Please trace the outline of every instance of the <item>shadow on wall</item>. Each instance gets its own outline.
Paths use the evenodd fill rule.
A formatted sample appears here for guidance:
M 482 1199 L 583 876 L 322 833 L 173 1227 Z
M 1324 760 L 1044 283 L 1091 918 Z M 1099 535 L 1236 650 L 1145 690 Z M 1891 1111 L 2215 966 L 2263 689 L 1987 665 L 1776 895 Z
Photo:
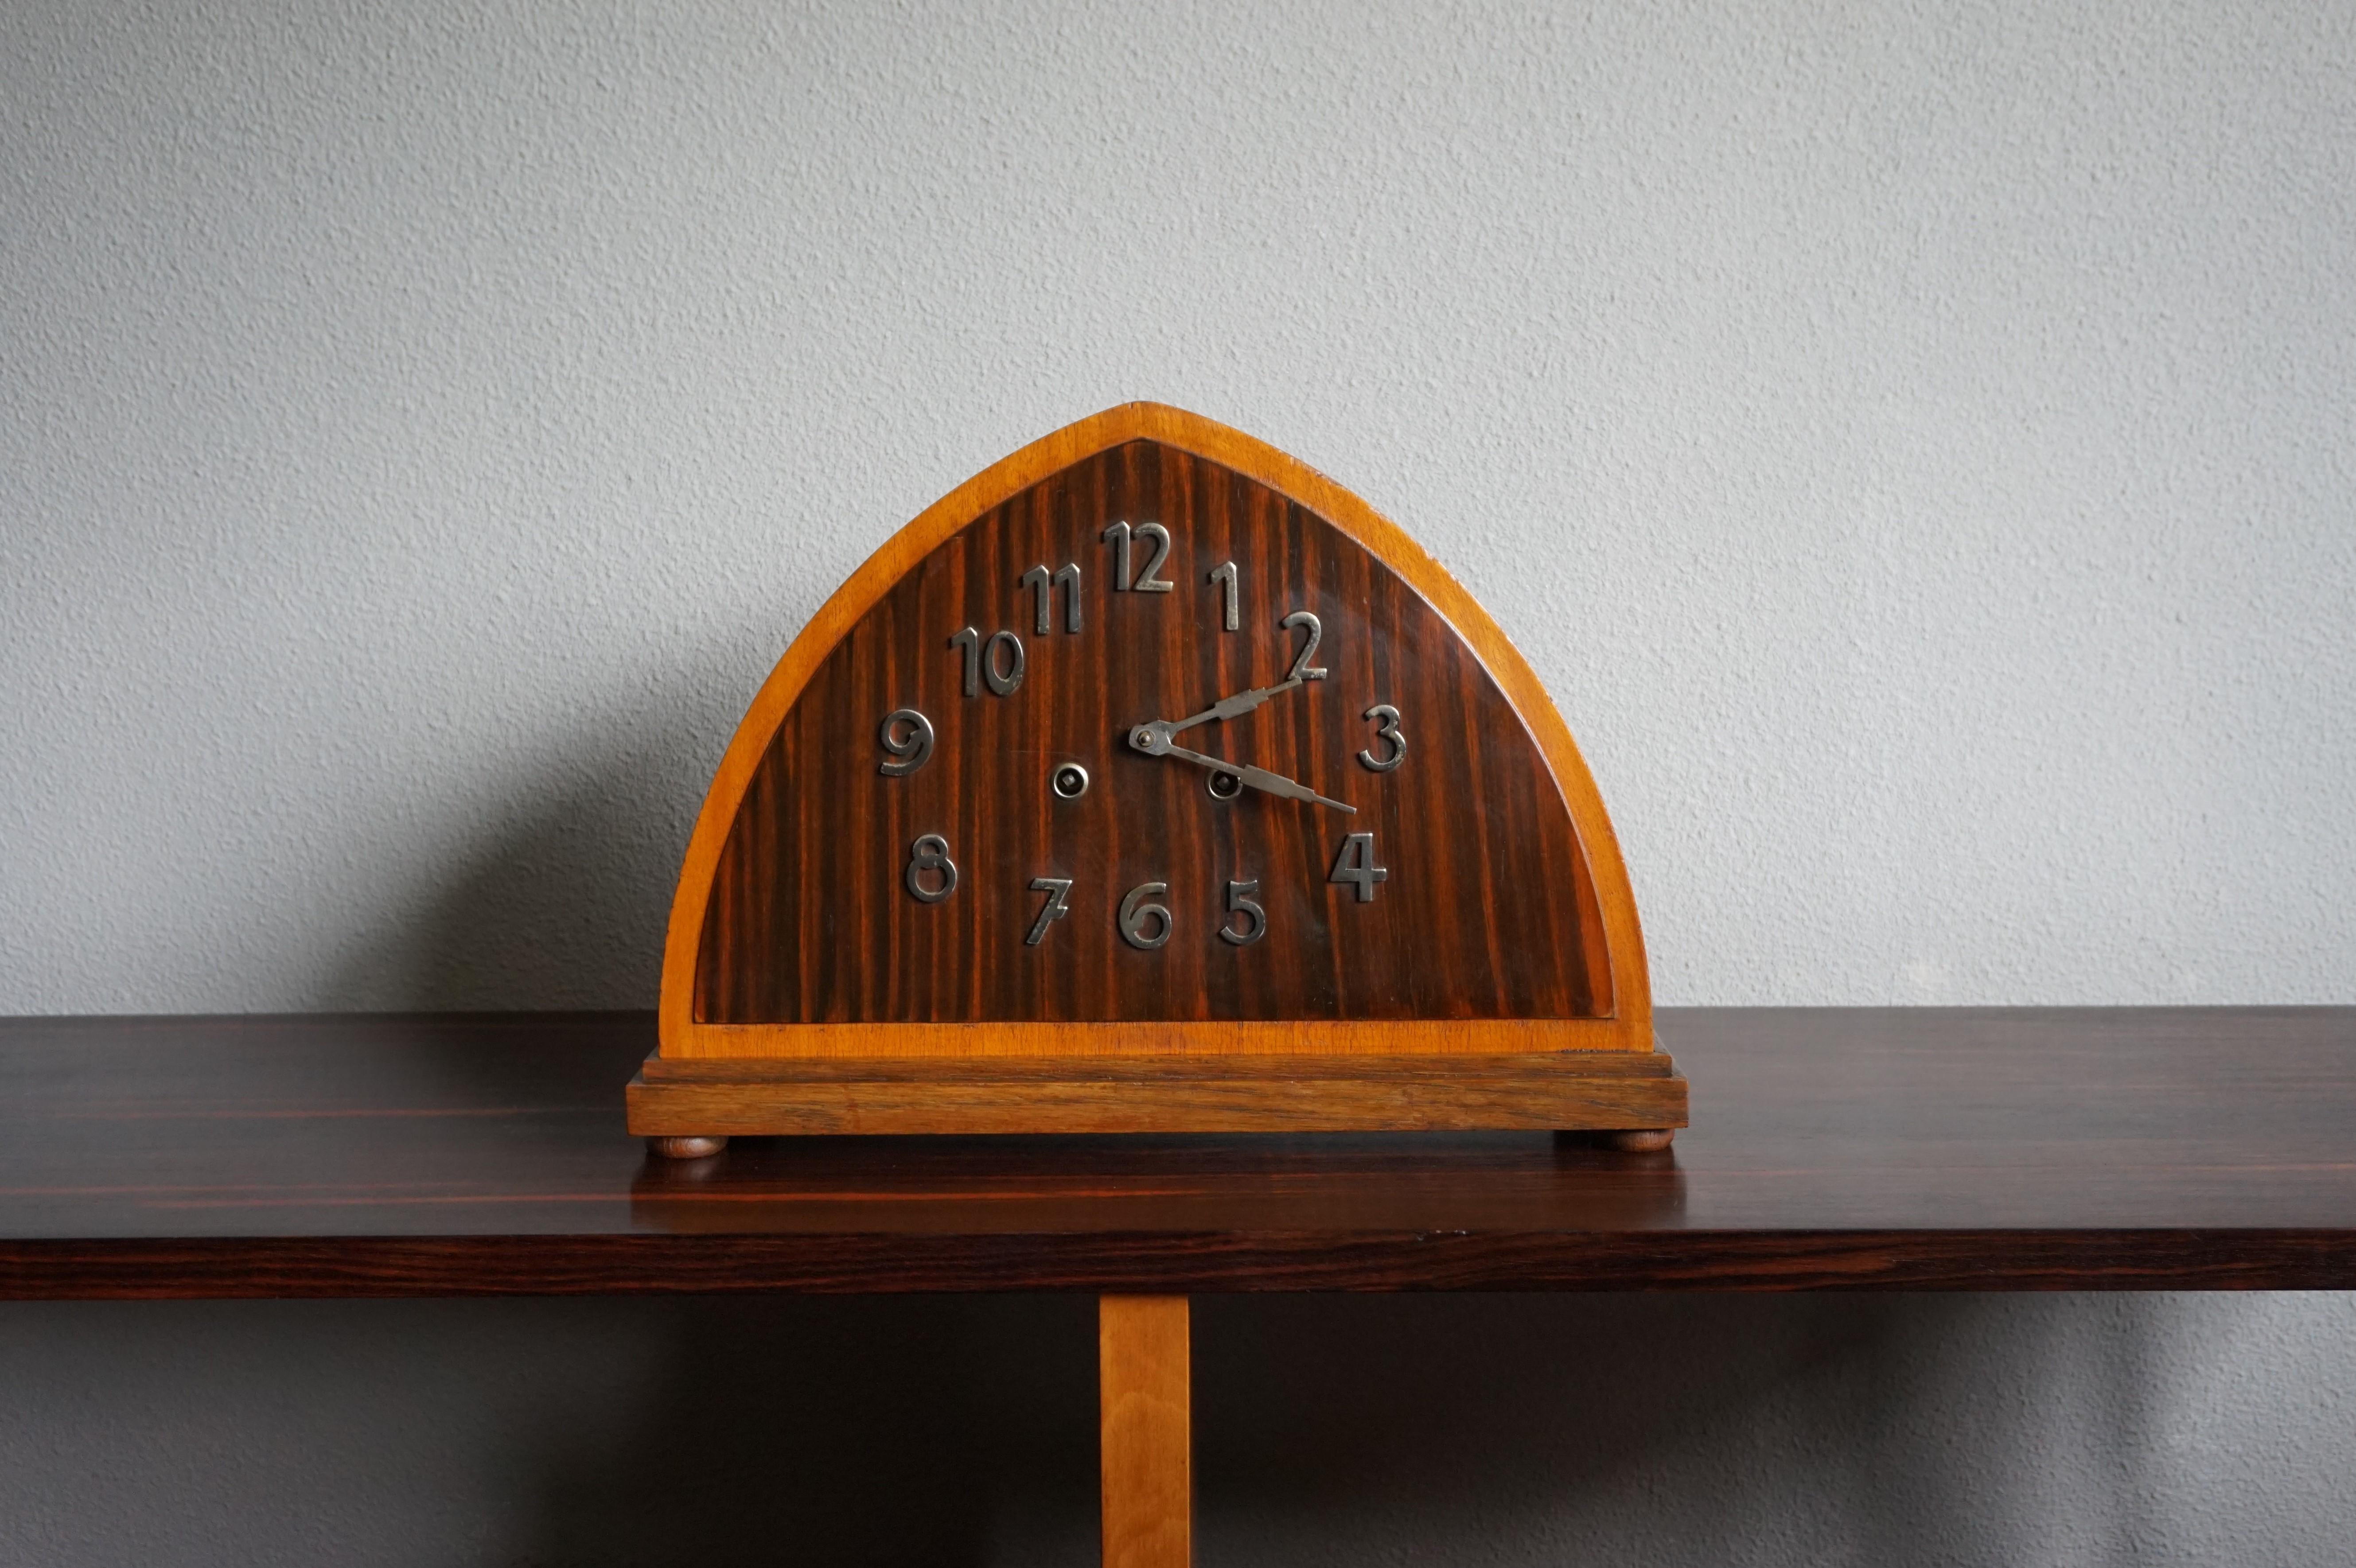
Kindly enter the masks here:
M 1215 1297 L 1197 1306 L 1197 1459 L 1202 1555 L 1219 1562 L 1333 1565 L 1385 1559 L 1462 1563 L 1877 1563 L 2136 1560 L 2152 1541 L 2147 1346 L 2163 1297 L 2139 1296 L 1612 1296 Z
M 1640 1563 L 1653 1568 L 2194 1563 L 2254 1568 L 2344 1563 L 2354 1537 L 2356 1296 L 2179 1296 L 1198 1297 L 1195 1336 L 1199 1561 L 1226 1568 Z M 133 1563 L 490 1563 L 602 1568 L 656 1563 L 1087 1566 L 1096 1562 L 1093 1301 L 1083 1296 L 905 1297 L 0 1304 L 0 1562 L 70 1565 Z
M 666 1304 L 660 1310 L 671 1347 L 628 1432 L 573 1433 L 536 1456 L 536 1506 L 513 1562 L 573 1564 L 780 1563 L 951 1568 L 991 1563 L 1093 1563 L 1096 1556 L 1094 1299 L 967 1296 L 795 1299 Z
M 337 1009 L 444 1010 L 653 1008 L 670 897 L 692 821 L 730 734 L 766 669 L 718 668 L 676 672 L 577 722 L 573 733 L 522 767 L 504 796 L 473 825 L 470 846 L 438 878 L 438 883 L 381 931 L 372 932 L 335 968 L 322 1006 Z
M 1271 1567 L 1395 1562 L 1485 1564 L 1634 1560 L 1662 1564 L 2138 1561 L 2168 1535 L 2155 1517 L 2143 1351 L 2167 1303 L 2156 1297 L 1257 1297 L 1199 1298 L 1195 1342 L 1198 1550 L 1203 1562 Z M 664 1308 L 675 1348 L 620 1443 L 613 1431 L 573 1435 L 540 1455 L 539 1507 L 519 1561 L 590 1564 L 777 1559 L 816 1564 L 1092 1563 L 1096 1556 L 1092 1301 L 1082 1296 L 703 1303 Z

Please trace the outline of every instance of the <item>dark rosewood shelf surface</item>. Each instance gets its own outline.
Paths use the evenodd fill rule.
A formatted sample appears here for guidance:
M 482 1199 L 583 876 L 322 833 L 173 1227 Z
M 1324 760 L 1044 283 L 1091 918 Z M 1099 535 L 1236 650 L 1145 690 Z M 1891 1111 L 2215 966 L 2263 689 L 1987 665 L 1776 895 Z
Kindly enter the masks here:
M 1658 1035 L 1693 1083 L 1693 1124 L 1668 1155 L 1627 1155 L 1533 1134 L 1362 1136 L 739 1140 L 713 1162 L 649 1161 L 624 1130 L 622 1087 L 653 1043 L 651 1014 L 67 1019 L 0 1021 L 0 1297 L 361 1296 L 737 1291 L 1784 1288 L 2356 1288 L 2356 1008 L 1665 1010 Z

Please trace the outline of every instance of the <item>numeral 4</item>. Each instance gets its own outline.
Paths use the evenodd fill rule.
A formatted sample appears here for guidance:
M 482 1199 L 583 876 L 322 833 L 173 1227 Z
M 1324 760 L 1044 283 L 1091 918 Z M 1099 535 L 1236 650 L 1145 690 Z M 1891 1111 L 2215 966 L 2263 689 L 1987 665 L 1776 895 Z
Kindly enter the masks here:
M 1356 891 L 1356 901 L 1362 903 L 1374 901 L 1376 884 L 1387 880 L 1388 870 L 1376 863 L 1374 833 L 1355 832 L 1345 836 L 1329 878 L 1329 883 L 1355 885 Z

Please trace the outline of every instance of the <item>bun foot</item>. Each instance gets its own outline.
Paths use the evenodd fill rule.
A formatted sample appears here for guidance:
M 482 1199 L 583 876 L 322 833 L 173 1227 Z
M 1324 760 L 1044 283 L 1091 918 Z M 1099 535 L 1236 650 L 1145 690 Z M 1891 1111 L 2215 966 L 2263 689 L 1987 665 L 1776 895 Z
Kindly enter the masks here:
M 1623 1152 L 1656 1152 L 1670 1148 L 1676 1133 L 1674 1128 L 1627 1129 L 1604 1132 L 1600 1136 L 1605 1147 Z
M 723 1151 L 728 1140 L 724 1136 L 650 1136 L 647 1140 L 649 1152 L 658 1157 L 678 1159 L 692 1159 L 709 1157 Z

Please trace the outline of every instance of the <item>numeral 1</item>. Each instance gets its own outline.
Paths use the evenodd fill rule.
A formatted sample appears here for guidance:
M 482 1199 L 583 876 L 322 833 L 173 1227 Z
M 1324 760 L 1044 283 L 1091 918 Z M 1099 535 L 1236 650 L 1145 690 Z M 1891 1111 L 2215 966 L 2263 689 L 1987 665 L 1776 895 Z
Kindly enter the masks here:
M 947 642 L 952 649 L 961 649 L 963 656 L 963 676 L 962 689 L 964 697 L 972 698 L 979 694 L 980 656 L 980 635 L 974 627 L 967 626 L 953 634 Z
M 1224 630 L 1231 633 L 1240 630 L 1237 565 L 1232 560 L 1228 560 L 1213 569 L 1206 576 L 1206 581 L 1224 584 Z
M 1355 832 L 1345 836 L 1329 878 L 1329 883 L 1355 885 L 1357 901 L 1363 903 L 1374 901 L 1376 884 L 1387 880 L 1388 870 L 1376 863 L 1375 835 L 1370 832 Z
M 1131 528 L 1126 521 L 1115 521 L 1106 526 L 1098 537 L 1112 543 L 1114 553 L 1112 587 L 1115 592 L 1129 592 L 1131 571 Z

